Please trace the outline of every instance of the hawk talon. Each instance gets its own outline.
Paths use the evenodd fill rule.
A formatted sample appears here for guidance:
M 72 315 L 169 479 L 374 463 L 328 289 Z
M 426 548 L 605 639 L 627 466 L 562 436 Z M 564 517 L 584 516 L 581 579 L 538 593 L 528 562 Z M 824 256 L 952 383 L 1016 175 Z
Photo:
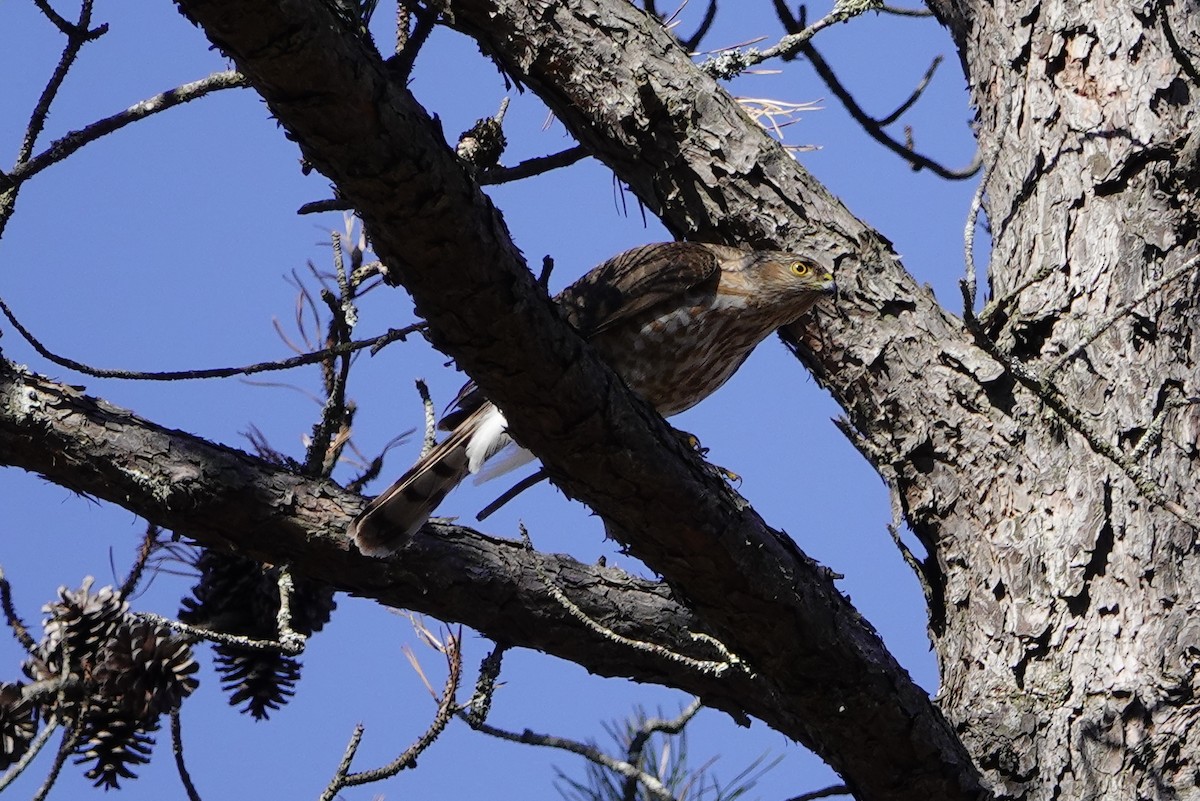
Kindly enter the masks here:
M 689 432 L 679 429 L 675 429 L 675 433 L 683 444 L 689 449 L 697 453 L 702 457 L 706 457 L 710 449 L 703 446 L 697 436 Z

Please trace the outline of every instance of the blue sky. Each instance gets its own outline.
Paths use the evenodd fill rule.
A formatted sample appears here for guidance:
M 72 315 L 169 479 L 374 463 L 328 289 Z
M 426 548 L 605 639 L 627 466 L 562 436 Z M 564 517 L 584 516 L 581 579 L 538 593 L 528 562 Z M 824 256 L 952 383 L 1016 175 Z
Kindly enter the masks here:
M 329 264 L 329 230 L 343 227 L 341 215 L 296 216 L 299 205 L 331 195 L 326 178 L 300 173 L 298 156 L 252 90 L 233 90 L 155 116 L 95 143 L 26 184 L 0 248 L 0 296 L 51 349 L 95 366 L 151 370 L 242 364 L 291 355 L 272 327 L 274 317 L 290 332 L 296 291 L 283 279 L 292 272 Z M 919 588 L 888 538 L 889 503 L 881 480 L 829 421 L 840 410 L 771 338 L 719 394 L 671 422 L 699 436 L 713 461 L 742 475 L 741 491 L 772 525 L 787 530 L 806 552 L 846 578 L 838 582 L 923 687 L 937 691 Z M 324 788 L 356 721 L 368 727 L 357 766 L 372 767 L 397 754 L 426 726 L 434 705 L 400 650 L 410 644 L 440 687 L 438 656 L 419 645 L 406 618 L 360 600 L 341 597 L 333 623 L 310 643 L 298 697 L 268 723 L 255 723 L 226 706 L 211 670 L 183 711 L 190 768 L 203 796 L 315 797 Z M 949 183 L 912 169 L 862 134 L 805 64 L 766 64 L 784 72 L 740 78 L 733 94 L 821 105 L 784 130 L 787 144 L 819 146 L 797 157 L 856 213 L 894 242 L 910 270 L 956 310 L 964 223 L 974 182 Z M 145 524 L 126 511 L 79 496 L 15 469 L 0 469 L 0 559 L 26 621 L 34 624 L 59 585 L 77 586 L 90 573 L 103 585 L 123 576 Z M 883 115 L 907 96 L 935 54 L 947 57 L 925 98 L 905 117 L 921 150 L 959 168 L 974 155 L 966 93 L 949 38 L 934 21 L 872 15 L 821 33 L 815 41 L 868 110 Z M 96 380 L 47 364 L 3 324 L 3 355 L 164 424 L 243 448 L 251 425 L 261 429 L 275 448 L 297 458 L 318 411 L 316 368 L 270 377 L 271 387 L 234 379 L 166 384 Z M 101 3 L 95 17 L 112 25 L 109 34 L 85 48 L 52 113 L 40 145 L 149 96 L 228 66 L 169 3 Z M 620 249 L 666 237 L 597 162 L 585 161 L 564 171 L 489 190 L 534 269 L 546 253 L 556 258 L 555 291 Z M 509 655 L 491 723 L 603 742 L 603 722 L 626 715 L 638 704 L 672 714 L 690 700 L 682 693 L 589 676 L 579 667 L 533 652 Z M 506 165 L 573 144 L 533 95 L 506 91 L 502 77 L 466 38 L 440 29 L 420 56 L 411 88 L 454 137 L 509 96 Z M 496 742 L 455 724 L 413 770 L 383 785 L 347 790 L 342 797 L 555 797 L 552 765 L 582 777 L 576 756 Z M 367 454 L 422 419 L 412 379 L 427 378 L 439 406 L 451 398 L 463 379 L 418 337 L 357 361 L 349 394 L 360 404 L 354 439 Z M 29 2 L 1 3 L 0 166 L 11 166 L 29 113 L 61 50 L 61 37 Z M 727 779 L 764 750 L 786 757 L 751 797 L 783 798 L 824 785 L 834 778 L 814 757 L 759 723 L 744 731 L 719 712 L 703 711 L 690 731 L 693 760 L 719 755 L 716 772 Z M 514 538 L 522 520 L 539 548 L 646 572 L 615 552 L 585 509 L 540 485 L 479 527 L 489 534 Z M 706 48 L 781 35 L 767 0 L 725 1 Z M 382 290 L 362 301 L 358 337 L 411 322 L 411 305 L 402 290 Z M 155 761 L 121 792 L 132 799 L 182 796 L 163 735 Z M 191 581 L 163 574 L 135 602 L 136 608 L 173 614 Z M 507 486 L 503 481 L 454 493 L 441 512 L 467 518 Z M 16 679 L 21 651 L 10 638 L 0 638 L 0 679 Z M 379 491 L 416 456 L 417 442 L 393 450 Z M 88 784 L 69 766 L 52 797 L 83 798 Z M 490 644 L 468 631 L 465 652 L 470 675 Z M 42 778 L 35 768 L 12 791 L 30 795 Z M 703 8 L 695 2 L 682 16 L 689 31 Z M 394 8 L 382 2 L 376 19 L 390 20 Z

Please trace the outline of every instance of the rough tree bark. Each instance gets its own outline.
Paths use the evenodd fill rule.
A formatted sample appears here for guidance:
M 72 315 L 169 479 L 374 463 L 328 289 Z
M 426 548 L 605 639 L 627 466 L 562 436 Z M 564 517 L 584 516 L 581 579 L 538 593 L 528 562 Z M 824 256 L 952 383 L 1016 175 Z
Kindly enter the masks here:
M 1121 452 L 1194 522 L 1200 508 L 1196 487 L 1200 416 L 1195 405 L 1177 405 L 1197 397 L 1197 267 L 1197 188 L 1196 153 L 1200 10 L 1196 3 L 936 2 L 960 49 L 980 117 L 982 142 L 1000 153 L 987 195 L 994 242 L 991 272 L 994 309 L 987 332 L 1006 352 L 1056 383 L 1100 441 Z M 1196 528 L 1149 500 L 1130 478 L 1031 393 L 1018 386 L 996 394 L 993 401 L 1022 433 L 1001 474 L 981 475 L 966 503 L 944 515 L 945 623 L 934 632 L 943 672 L 942 704 L 981 765 L 1013 796 L 1076 798 L 1195 798 L 1198 780 L 1195 688 L 1198 662 Z M 1174 277 L 1165 287 L 1144 297 L 1158 279 Z M 1102 329 L 1126 303 L 1135 306 Z
M 993 297 L 977 324 L 966 325 L 914 282 L 881 238 L 829 196 L 676 47 L 667 31 L 623 0 L 446 0 L 444 14 L 542 99 L 680 237 L 783 246 L 804 237 L 845 255 L 839 302 L 788 334 L 803 360 L 846 408 L 858 446 L 897 491 L 908 521 L 926 546 L 931 628 L 944 682 L 936 708 L 922 695 L 823 574 L 708 473 L 561 323 L 514 253 L 498 215 L 451 156 L 432 121 L 378 59 L 319 2 L 178 0 L 181 8 L 235 61 L 302 149 L 360 211 L 388 268 L 411 291 L 436 338 L 508 412 L 515 430 L 545 461 L 556 481 L 629 532 L 631 550 L 671 581 L 683 604 L 644 582 L 546 557 L 579 603 L 627 635 L 697 655 L 685 632 L 711 630 L 754 667 L 756 675 L 692 676 L 648 655 L 621 650 L 571 622 L 531 576 L 534 556 L 458 528 L 419 538 L 391 563 L 360 559 L 337 533 L 356 504 L 346 493 L 101 406 L 35 377 L 0 370 L 0 459 L 120 504 L 203 542 L 289 562 L 346 590 L 467 622 L 513 643 L 552 650 L 596 670 L 684 687 L 728 710 L 751 713 L 821 753 L 863 799 L 1007 797 L 1018 798 L 1186 798 L 1197 794 L 1194 724 L 1200 628 L 1196 623 L 1197 448 L 1196 213 L 1200 14 L 1196 3 L 1119 6 L 1102 2 L 931 2 L 954 36 L 979 114 L 979 142 L 995 158 L 985 201 L 995 242 L 989 273 Z M 463 579 L 507 605 L 502 617 L 474 608 Z M 437 566 L 450 557 L 470 578 Z M 146 450 L 181 458 L 138 461 Z M 422 592 L 435 579 L 444 593 Z

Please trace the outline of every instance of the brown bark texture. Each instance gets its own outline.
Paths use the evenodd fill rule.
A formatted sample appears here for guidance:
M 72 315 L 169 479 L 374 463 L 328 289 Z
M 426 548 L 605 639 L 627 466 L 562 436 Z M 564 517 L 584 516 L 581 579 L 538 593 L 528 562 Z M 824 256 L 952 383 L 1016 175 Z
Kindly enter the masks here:
M 507 413 L 515 435 L 541 456 L 555 482 L 605 516 L 631 552 L 664 577 L 672 589 L 455 527 L 430 525 L 388 562 L 360 558 L 340 533 L 360 501 L 331 483 L 302 478 L 250 456 L 156 425 L 36 375 L 0 365 L 0 461 L 114 503 L 203 543 L 294 566 L 345 591 L 466 623 L 503 642 L 552 652 L 597 672 L 681 687 L 736 715 L 752 715 L 818 752 L 862 799 L 1055 798 L 1190 798 L 1200 792 L 1193 719 L 1200 653 L 1196 582 L 1198 407 L 1197 220 L 1200 5 L 937 0 L 930 4 L 952 33 L 972 92 L 989 173 L 985 205 L 994 240 L 987 306 L 965 323 L 914 281 L 880 235 L 855 218 L 757 126 L 657 22 L 624 0 L 444 0 L 442 19 L 475 39 L 513 77 L 536 92 L 579 139 L 681 238 L 782 247 L 804 238 L 842 255 L 839 299 L 785 334 L 802 360 L 845 408 L 856 445 L 895 489 L 907 520 L 930 552 L 923 566 L 943 686 L 935 703 L 916 687 L 823 571 L 757 515 L 638 401 L 561 320 L 513 248 L 502 220 L 426 113 L 375 51 L 317 0 L 178 0 L 179 7 L 242 71 L 310 161 L 361 214 L 390 275 L 412 294 L 437 346 L 454 357 Z M 590 617 L 622 635 L 700 660 L 721 660 L 689 633 L 711 633 L 749 667 L 709 671 L 608 639 L 570 617 L 535 574 L 536 560 Z

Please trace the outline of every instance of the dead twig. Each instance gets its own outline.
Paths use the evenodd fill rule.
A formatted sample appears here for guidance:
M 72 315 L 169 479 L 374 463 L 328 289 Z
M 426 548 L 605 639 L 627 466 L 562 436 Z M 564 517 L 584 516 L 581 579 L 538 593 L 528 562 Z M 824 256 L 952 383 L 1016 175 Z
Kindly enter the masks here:
M 0 310 L 17 331 L 39 355 L 60 366 L 93 377 L 131 380 L 170 381 L 219 378 L 293 369 L 297 367 L 318 363 L 332 357 L 349 354 L 365 349 L 376 350 L 397 340 L 404 341 L 410 334 L 426 329 L 426 323 L 416 323 L 401 329 L 394 329 L 374 338 L 343 343 L 336 346 L 284 359 L 257 363 L 238 367 L 209 368 L 173 371 L 139 371 L 97 368 L 54 353 L 47 348 L 22 325 L 4 301 L 0 298 Z
M 845 22 L 869 10 L 880 8 L 883 0 L 837 0 L 833 8 L 827 15 L 811 25 L 787 35 L 774 45 L 761 51 L 756 48 L 732 49 L 705 60 L 698 66 L 715 78 L 728 80 L 756 65 L 774 58 L 790 58 L 801 52 L 804 47 L 817 33 L 839 22 Z
M 180 777 L 189 801 L 202 801 L 195 787 L 185 763 L 182 739 L 180 711 L 177 707 L 170 712 L 170 730 L 174 760 Z
M 344 788 L 380 781 L 392 777 L 404 769 L 415 765 L 418 756 L 428 748 L 440 735 L 457 710 L 456 695 L 461 676 L 461 635 L 447 637 L 443 652 L 447 662 L 448 674 L 435 716 L 428 729 L 407 749 L 389 764 L 380 768 L 356 773 L 348 773 L 362 737 L 362 725 L 356 727 L 333 778 L 320 797 L 320 801 L 330 801 Z

